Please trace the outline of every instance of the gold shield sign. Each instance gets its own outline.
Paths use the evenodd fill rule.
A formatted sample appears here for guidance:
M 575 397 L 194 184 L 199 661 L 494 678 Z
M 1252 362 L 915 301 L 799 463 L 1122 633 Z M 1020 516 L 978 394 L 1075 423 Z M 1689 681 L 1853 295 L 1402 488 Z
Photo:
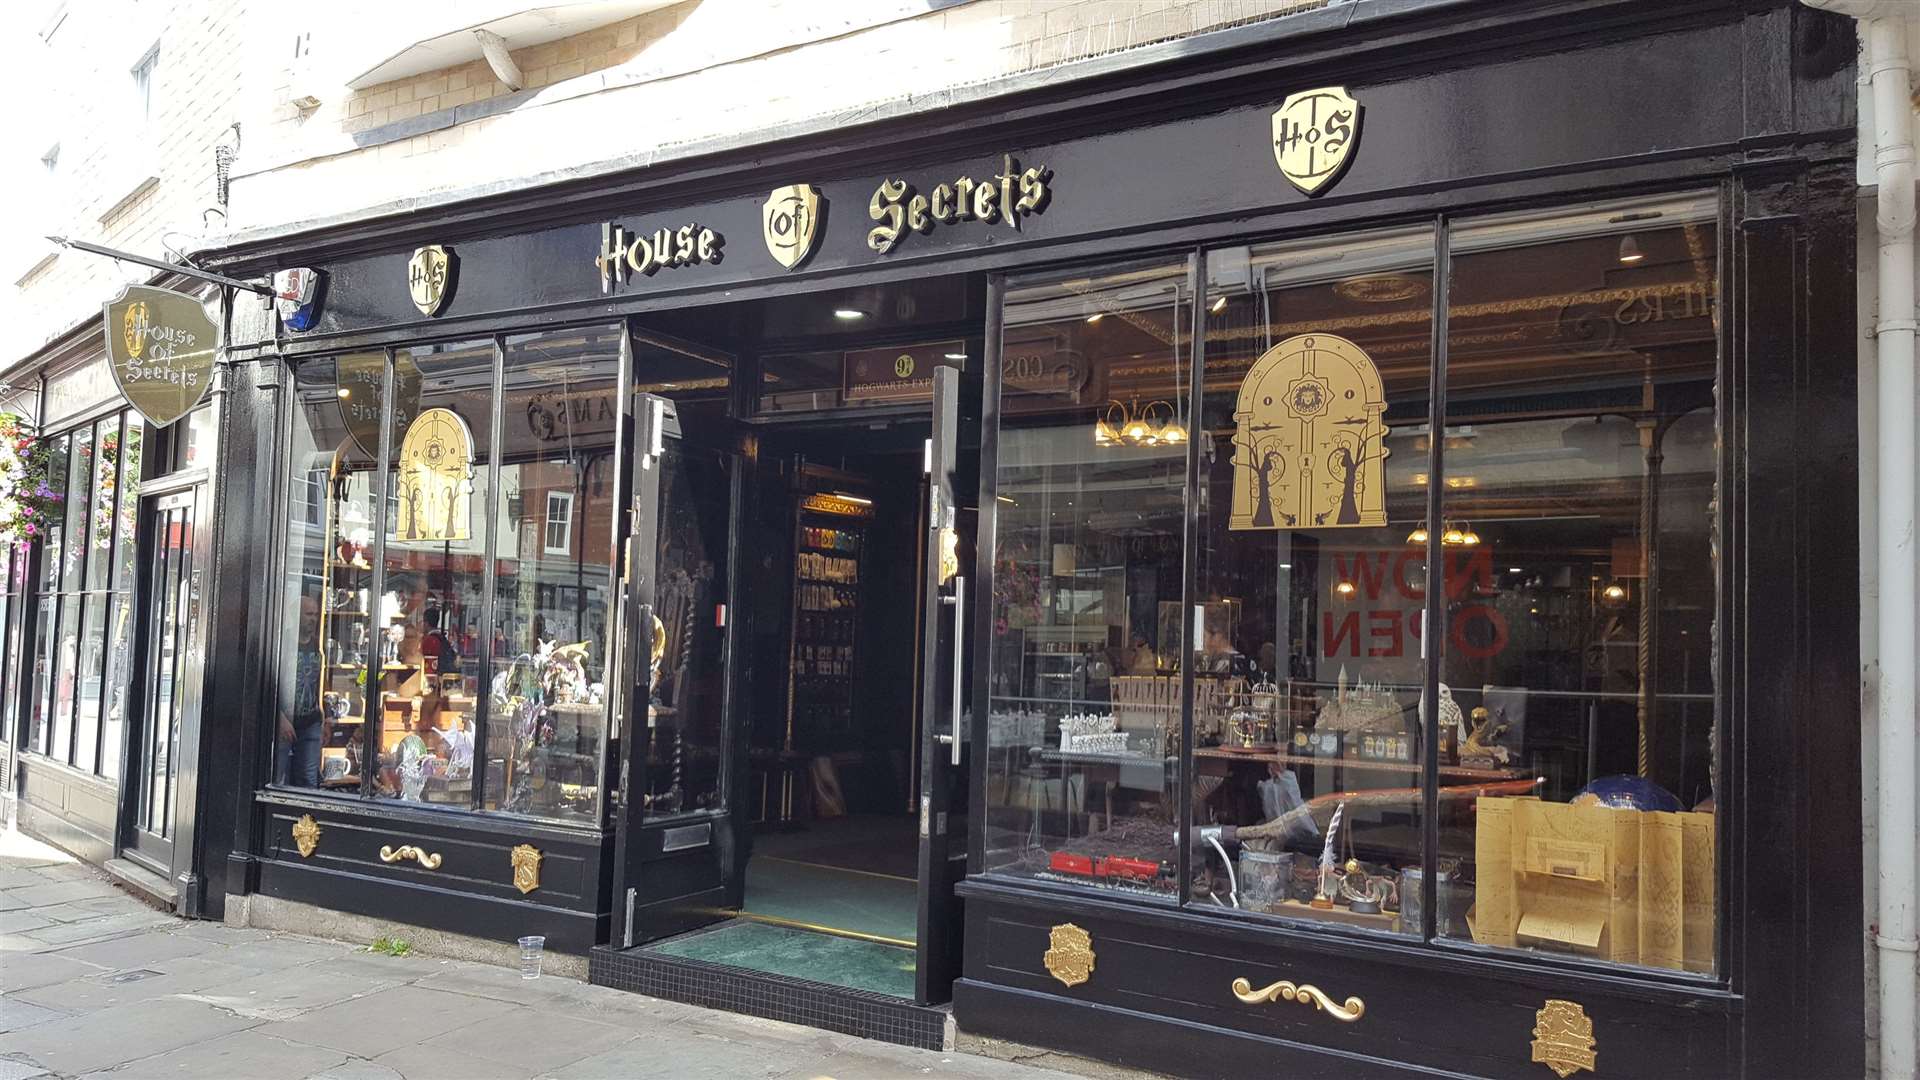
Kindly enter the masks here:
M 1324 87 L 1290 95 L 1272 117 L 1273 147 L 1277 164 L 1288 180 L 1309 196 L 1318 194 L 1336 180 L 1348 162 L 1360 132 L 1362 106 L 1341 87 Z
M 1074 924 L 1068 923 L 1054 926 L 1049 933 L 1049 947 L 1043 954 L 1042 961 L 1049 973 L 1065 986 L 1071 987 L 1087 983 L 1095 967 L 1095 956 L 1088 932 Z
M 1536 1014 L 1535 1038 L 1532 1047 L 1532 1061 L 1548 1065 L 1563 1080 L 1579 1070 L 1597 1071 L 1597 1056 L 1593 1022 L 1578 1003 L 1550 998 Z
M 110 369 L 125 399 L 151 424 L 164 428 L 197 406 L 211 386 L 220 329 L 197 298 L 158 288 L 129 284 L 118 297 L 104 306 L 104 330 Z
M 417 249 L 408 263 L 408 286 L 411 300 L 423 314 L 432 317 L 441 310 L 451 285 L 452 263 L 450 254 L 443 246 L 433 245 Z
M 463 541 L 471 538 L 471 508 L 474 443 L 469 426 L 458 414 L 447 408 L 431 408 L 421 412 L 408 427 L 399 448 L 397 474 L 399 496 L 394 535 L 395 540 L 438 542 Z
M 1304 334 L 1280 342 L 1254 362 L 1243 381 L 1235 411 L 1231 529 L 1246 530 L 1384 526 L 1385 408 L 1381 379 L 1373 360 L 1353 342 L 1330 334 Z
M 769 251 L 778 262 L 790 270 L 810 257 L 817 241 L 820 216 L 820 194 L 810 185 L 795 184 L 774 189 L 763 206 L 763 235 Z

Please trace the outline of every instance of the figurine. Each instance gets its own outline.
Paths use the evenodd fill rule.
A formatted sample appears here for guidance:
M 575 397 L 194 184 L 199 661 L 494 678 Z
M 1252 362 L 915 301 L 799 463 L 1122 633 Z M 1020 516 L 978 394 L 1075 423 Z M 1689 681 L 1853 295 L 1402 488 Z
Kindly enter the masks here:
M 1502 766 L 1509 764 L 1512 755 L 1508 748 L 1494 744 L 1494 740 L 1509 729 L 1505 722 L 1494 723 L 1486 707 L 1477 707 L 1472 711 L 1473 727 L 1467 739 L 1460 747 L 1459 755 L 1463 765 L 1477 761 Z
M 1382 884 L 1383 880 L 1368 875 L 1360 861 L 1351 857 L 1345 865 L 1345 872 L 1339 887 L 1341 897 L 1346 900 L 1350 910 L 1358 914 L 1379 914 L 1389 891 Z

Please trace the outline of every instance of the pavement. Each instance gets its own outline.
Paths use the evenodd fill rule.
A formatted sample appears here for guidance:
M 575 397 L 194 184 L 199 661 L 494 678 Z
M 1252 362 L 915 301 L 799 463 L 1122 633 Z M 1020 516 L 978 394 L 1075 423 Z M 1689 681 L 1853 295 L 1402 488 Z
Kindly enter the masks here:
M 524 981 L 514 969 L 419 955 L 389 956 L 349 943 L 178 918 L 146 906 L 91 866 L 15 830 L 0 831 L 0 1080 L 71 1078 L 235 1080 L 582 1080 L 658 1078 L 677 1080 L 877 1080 L 920 1076 L 968 1080 L 1067 1080 L 1063 1073 L 968 1054 L 928 1052 L 626 993 L 550 975 Z

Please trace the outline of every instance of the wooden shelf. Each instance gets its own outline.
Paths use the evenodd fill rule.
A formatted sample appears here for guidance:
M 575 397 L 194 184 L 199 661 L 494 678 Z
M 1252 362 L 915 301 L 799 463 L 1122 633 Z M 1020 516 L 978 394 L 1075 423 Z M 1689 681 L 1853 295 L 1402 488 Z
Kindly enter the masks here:
M 1414 775 L 1424 773 L 1425 767 L 1423 762 L 1383 761 L 1343 757 L 1334 758 L 1276 752 L 1260 748 L 1238 750 L 1216 747 L 1195 749 L 1196 758 L 1253 762 L 1273 762 L 1295 765 L 1356 769 Z M 1439 767 L 1439 775 L 1444 778 L 1491 781 L 1517 779 L 1530 775 L 1525 769 L 1486 769 L 1444 764 Z

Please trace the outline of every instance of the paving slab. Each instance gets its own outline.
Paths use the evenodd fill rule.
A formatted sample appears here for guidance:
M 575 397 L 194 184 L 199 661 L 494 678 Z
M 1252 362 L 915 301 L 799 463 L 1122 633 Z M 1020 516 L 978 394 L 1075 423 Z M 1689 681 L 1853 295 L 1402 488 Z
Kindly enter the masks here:
M 53 954 L 35 953 L 10 953 L 0 963 L 0 993 L 7 993 L 98 973 L 105 970 L 104 966 L 86 962 L 80 959 Z
M 339 943 L 318 941 L 296 937 L 270 937 L 258 940 L 244 940 L 226 943 L 218 935 L 189 935 L 225 945 L 220 959 L 225 962 L 263 972 L 280 970 L 311 964 L 317 961 L 338 959 L 351 954 L 352 948 Z
M 36 1064 L 12 1061 L 0 1057 L 0 1080 L 33 1080 L 41 1077 L 52 1078 L 52 1074 L 47 1072 Z
M 64 1011 L 35 1004 L 13 995 L 0 996 L 0 1033 L 25 1029 L 43 1023 L 67 1018 L 73 1014 Z
M 52 924 L 52 920 L 42 917 L 33 909 L 0 912 L 0 933 L 19 933 L 43 928 Z
M 293 1019 L 309 1011 L 375 993 L 399 985 L 399 980 L 373 982 L 353 976 L 304 967 L 274 972 L 251 974 L 234 982 L 207 987 L 187 997 L 243 1015 L 276 1021 Z
M 115 969 L 149 966 L 159 961 L 217 951 L 221 946 L 203 939 L 160 932 L 152 932 L 116 937 L 63 949 L 55 954 Z
M 528 1074 L 563 1066 L 577 1060 L 620 1046 L 636 1037 L 637 1031 L 570 1017 L 551 1008 L 539 1009 L 522 1006 L 503 1014 L 441 1034 L 420 1044 L 426 1048 L 441 1048 L 524 1069 Z
M 404 985 L 308 1012 L 295 1019 L 268 1024 L 262 1034 L 343 1050 L 361 1057 L 375 1058 L 404 1046 L 415 1045 L 451 1030 L 508 1013 L 516 1007 L 508 1003 Z
M 480 996 L 535 1007 L 546 1007 L 577 1018 L 629 1027 L 668 1024 L 706 1012 L 698 1007 L 561 978 L 545 977 L 530 980 L 519 977 L 518 970 L 477 964 L 460 964 L 418 980 L 418 986 Z
M 0 1036 L 0 1055 L 23 1056 L 63 1076 L 82 1075 L 206 1041 L 259 1023 L 201 1003 L 161 998 L 36 1026 Z
M 30 906 L 41 906 L 117 895 L 113 887 L 103 881 L 87 879 L 70 881 L 48 881 L 44 883 L 9 889 L 7 895 Z
M 100 917 L 77 922 L 62 923 L 27 932 L 23 935 L 41 942 L 41 948 L 81 944 L 124 935 L 150 928 L 161 928 L 171 921 L 169 917 L 156 914 L 131 914 Z
M 246 978 L 250 973 L 247 969 L 198 957 L 183 957 L 152 963 L 149 967 L 115 970 L 21 991 L 15 996 L 32 1003 L 73 1013 L 91 1012 L 155 998 L 176 995 Z
M 407 1080 L 404 1076 L 392 1067 L 374 1062 L 355 1058 L 311 1076 L 306 1080 Z
M 186 1078 L 213 1080 L 299 1080 L 347 1062 L 348 1056 L 340 1051 L 274 1039 L 250 1030 L 242 1030 L 126 1064 L 105 1073 L 88 1075 L 115 1080 L 180 1080 Z
M 374 1058 L 374 1063 L 391 1069 L 408 1080 L 528 1080 L 534 1073 L 530 1069 L 438 1047 L 405 1046 Z

